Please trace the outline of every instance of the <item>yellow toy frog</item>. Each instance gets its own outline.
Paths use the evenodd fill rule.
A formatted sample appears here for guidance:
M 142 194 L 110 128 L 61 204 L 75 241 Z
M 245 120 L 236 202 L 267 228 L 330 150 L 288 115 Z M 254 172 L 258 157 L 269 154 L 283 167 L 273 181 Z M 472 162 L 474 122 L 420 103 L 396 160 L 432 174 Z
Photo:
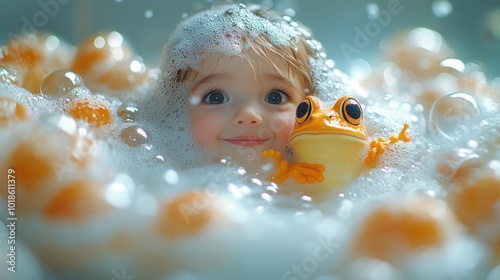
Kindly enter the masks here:
M 290 143 L 295 153 L 295 163 L 291 163 L 283 159 L 279 151 L 271 150 L 264 151 L 262 155 L 272 157 L 276 163 L 276 173 L 271 175 L 269 179 L 276 183 L 280 183 L 293 176 L 301 183 L 314 183 L 301 190 L 308 195 L 330 189 L 338 189 L 350 183 L 368 168 L 374 166 L 379 156 L 385 152 L 389 145 L 393 144 L 400 140 L 407 142 L 411 140 L 406 131 L 410 125 L 405 124 L 399 135 L 392 136 L 388 139 L 381 138 L 371 141 L 366 158 L 362 155 L 366 150 L 368 142 L 364 126 L 362 107 L 356 98 L 349 96 L 341 97 L 331 108 L 322 108 L 320 99 L 313 96 L 307 96 L 298 106 L 296 110 L 296 121 L 290 137 Z

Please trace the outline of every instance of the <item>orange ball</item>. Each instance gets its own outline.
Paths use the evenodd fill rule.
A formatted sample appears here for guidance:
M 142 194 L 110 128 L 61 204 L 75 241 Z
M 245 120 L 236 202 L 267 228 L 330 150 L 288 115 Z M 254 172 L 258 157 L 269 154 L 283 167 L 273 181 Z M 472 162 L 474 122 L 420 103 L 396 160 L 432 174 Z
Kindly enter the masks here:
M 84 121 L 97 127 L 99 127 L 110 124 L 112 122 L 112 118 L 110 110 L 106 104 L 99 100 L 95 100 L 90 98 L 85 98 L 81 99 L 75 99 L 68 101 L 65 105 L 64 110 L 74 118 L 78 120 Z
M 131 60 L 133 61 L 128 61 L 117 63 L 113 68 L 99 76 L 96 80 L 98 83 L 107 85 L 109 89 L 117 91 L 124 90 L 129 90 L 141 85 L 146 81 L 147 77 L 147 73 L 144 65 L 138 60 Z
M 94 181 L 90 179 L 83 179 L 68 183 L 62 186 L 60 191 L 56 193 L 48 203 L 43 212 L 44 217 L 50 220 L 60 220 L 77 222 L 81 222 L 102 214 L 112 209 L 111 205 L 106 202 L 102 194 L 105 186 L 99 182 Z
M 176 238 L 195 235 L 202 231 L 206 227 L 216 214 L 213 207 L 211 198 L 202 193 L 188 192 L 177 197 L 162 207 L 160 211 L 160 219 L 157 225 L 157 230 L 163 235 L 169 238 Z
M 24 196 L 20 203 L 29 204 L 31 199 L 40 200 L 42 194 L 57 186 L 62 182 L 72 177 L 76 174 L 90 167 L 95 158 L 91 152 L 95 144 L 94 139 L 80 130 L 70 133 L 56 127 L 38 123 L 29 123 L 26 127 L 16 130 L 13 138 L 16 143 L 12 146 L 11 151 L 6 157 L 4 168 L 10 168 L 15 171 L 17 192 Z M 70 118 L 65 116 L 66 120 L 59 122 L 68 125 L 68 121 L 74 121 Z M 3 194 L 5 190 L 1 190 Z
M 365 256 L 380 259 L 391 263 L 395 263 L 401 258 L 424 250 L 441 246 L 446 240 L 453 217 L 444 203 L 436 200 L 415 197 L 411 197 L 396 201 L 392 201 L 375 207 L 364 219 L 359 229 L 355 234 L 352 245 L 352 254 L 356 257 Z
M 457 188 L 449 194 L 449 202 L 459 221 L 466 225 L 470 229 L 473 231 L 478 231 L 482 225 L 500 223 L 500 217 L 498 217 L 498 208 L 500 204 L 500 177 L 491 173 L 485 172 L 487 173 L 478 177 L 471 176 L 466 180 L 462 180 Z
M 86 84 L 90 89 L 95 90 L 107 89 L 112 90 L 129 90 L 141 85 L 147 80 L 147 72 L 141 58 L 135 56 L 133 51 L 120 33 L 113 31 L 112 32 L 100 33 L 92 36 L 82 43 L 78 50 L 72 65 L 71 69 L 82 76 Z
M 21 142 L 14 150 L 10 158 L 9 167 L 14 169 L 16 173 L 16 182 L 18 186 L 27 190 L 34 190 L 49 179 L 54 175 L 54 171 L 52 167 L 52 163 L 56 158 L 45 150 L 45 152 L 38 147 L 34 147 L 35 143 L 29 142 Z M 37 145 L 43 145 L 43 141 Z
M 435 31 L 420 27 L 402 33 L 392 38 L 389 42 L 383 53 L 383 57 L 384 61 L 390 61 L 395 63 L 402 69 L 415 75 L 417 79 L 432 77 L 439 73 L 443 72 L 442 61 L 453 56 L 453 52 L 449 47 L 441 35 Z
M 22 87 L 33 93 L 39 93 L 40 85 L 46 75 L 60 68 L 68 68 L 73 57 L 73 47 L 59 40 L 56 36 L 49 34 L 30 34 L 23 36 L 19 36 L 8 42 L 2 52 L 0 59 L 0 64 L 17 71 L 22 76 Z

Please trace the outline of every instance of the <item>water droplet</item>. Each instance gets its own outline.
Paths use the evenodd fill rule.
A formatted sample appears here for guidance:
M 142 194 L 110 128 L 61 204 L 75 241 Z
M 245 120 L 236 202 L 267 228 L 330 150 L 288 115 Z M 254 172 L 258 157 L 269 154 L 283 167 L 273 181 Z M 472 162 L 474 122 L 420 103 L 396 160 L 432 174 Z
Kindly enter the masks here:
M 179 180 L 179 178 L 178 173 L 174 170 L 172 169 L 168 169 L 164 174 L 164 179 L 168 184 L 173 185 L 177 184 Z
M 61 44 L 60 39 L 53 35 L 49 35 L 46 39 L 45 42 L 45 46 L 47 50 L 52 51 L 56 50 Z
M 121 47 L 124 41 L 123 37 L 120 33 L 116 31 L 111 31 L 107 36 L 107 43 L 113 48 L 117 48 Z
M 262 193 L 261 196 L 261 198 L 267 201 L 271 202 L 273 199 L 271 195 L 267 193 Z
M 152 10 L 149 10 L 145 11 L 145 17 L 148 18 L 148 19 L 153 17 L 153 11 Z
M 139 109 L 138 109 L 136 104 L 131 103 L 127 104 L 123 104 L 117 108 L 117 115 L 122 119 L 127 122 L 131 122 L 136 120 L 137 114 Z
M 201 98 L 197 96 L 193 96 L 189 98 L 190 105 L 193 106 L 199 105 L 201 101 Z
M 479 122 L 479 118 L 481 115 L 481 110 L 476 100 L 473 96 L 466 93 L 457 92 L 443 96 L 436 100 L 432 106 L 429 118 L 429 130 L 434 136 L 438 136 L 450 140 L 454 140 L 465 134 L 471 126 Z
M 107 201 L 111 204 L 116 207 L 122 208 L 127 207 L 130 205 L 132 197 L 132 193 L 134 189 L 135 185 L 134 181 L 126 174 L 122 173 L 117 175 L 112 183 L 107 186 L 104 192 L 104 196 Z
M 434 14 L 436 16 L 441 18 L 445 17 L 449 15 L 453 12 L 453 7 L 451 3 L 447 0 L 436 0 L 438 1 L 434 1 L 432 5 L 432 11 Z
M 301 200 L 307 202 L 312 202 L 312 198 L 309 196 L 305 196 L 305 195 L 301 197 Z
M 165 160 L 163 156 L 161 155 L 157 155 L 155 158 L 155 162 L 162 163 L 160 162 L 165 162 Z
M 69 70 L 57 70 L 51 73 L 45 77 L 40 86 L 40 92 L 43 96 L 57 98 L 69 93 L 74 89 L 78 87 L 84 87 L 83 79 L 76 73 Z
M 373 20 L 379 17 L 380 13 L 380 10 L 377 4 L 373 3 L 368 3 L 365 8 L 365 9 L 367 13 L 367 17 L 372 20 Z
M 146 132 L 143 128 L 134 125 L 123 129 L 120 134 L 123 141 L 128 145 L 132 147 L 134 147 L 142 145 L 142 144 L 146 143 L 148 137 Z
M 246 174 L 246 170 L 242 167 L 240 167 L 237 169 L 237 173 L 241 175 L 242 175 Z

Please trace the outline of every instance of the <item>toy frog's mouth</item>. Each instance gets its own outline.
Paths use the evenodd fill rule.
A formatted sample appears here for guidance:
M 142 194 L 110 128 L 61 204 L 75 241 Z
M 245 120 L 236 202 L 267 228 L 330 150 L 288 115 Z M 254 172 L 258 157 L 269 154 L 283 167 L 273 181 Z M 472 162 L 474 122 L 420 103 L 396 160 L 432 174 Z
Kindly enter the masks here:
M 317 138 L 319 139 L 324 138 L 352 138 L 352 140 L 357 141 L 362 141 L 366 143 L 367 139 L 366 135 L 359 133 L 354 132 L 350 133 L 349 132 L 341 133 L 325 133 L 301 132 L 303 133 L 292 134 L 290 140 L 290 141 L 295 139 L 298 138 L 306 136 Z

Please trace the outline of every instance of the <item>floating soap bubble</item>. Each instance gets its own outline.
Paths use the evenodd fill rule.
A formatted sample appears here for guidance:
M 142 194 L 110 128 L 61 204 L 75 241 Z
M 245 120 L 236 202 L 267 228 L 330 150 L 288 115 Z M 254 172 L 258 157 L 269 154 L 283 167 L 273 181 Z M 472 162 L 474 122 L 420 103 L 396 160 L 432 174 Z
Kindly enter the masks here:
M 134 125 L 123 129 L 120 134 L 121 137 L 124 142 L 128 145 L 132 147 L 140 146 L 141 145 L 145 143 L 146 143 L 148 136 L 146 132 L 143 128 Z
M 74 72 L 67 70 L 62 69 L 54 71 L 45 77 L 40 86 L 40 93 L 45 96 L 52 97 L 59 97 L 69 93 L 74 89 L 78 87 L 85 87 L 83 80 L 80 75 Z
M 470 126 L 478 123 L 479 118 L 481 115 L 481 110 L 476 100 L 472 95 L 465 93 L 458 92 L 442 96 L 433 103 L 429 117 L 429 130 L 431 134 L 448 140 L 454 140 L 465 134 Z
M 128 103 L 130 104 L 123 104 L 117 108 L 117 115 L 122 119 L 127 122 L 132 122 L 136 120 L 137 114 L 139 110 L 137 105 L 133 103 Z

